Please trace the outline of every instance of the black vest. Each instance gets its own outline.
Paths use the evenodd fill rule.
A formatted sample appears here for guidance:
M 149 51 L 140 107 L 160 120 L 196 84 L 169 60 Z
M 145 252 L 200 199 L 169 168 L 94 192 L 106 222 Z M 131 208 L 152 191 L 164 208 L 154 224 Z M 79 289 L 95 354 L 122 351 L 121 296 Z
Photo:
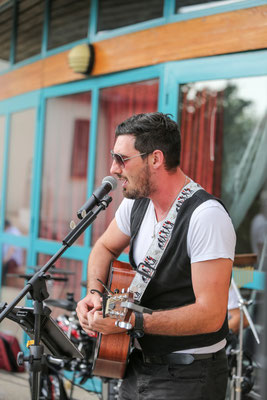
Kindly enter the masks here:
M 195 302 L 195 297 L 192 285 L 191 272 L 191 263 L 187 253 L 187 236 L 190 219 L 193 212 L 200 204 L 214 197 L 201 189 L 183 203 L 178 213 L 171 238 L 162 256 L 157 268 L 155 275 L 149 283 L 141 300 L 141 305 L 155 310 L 160 309 L 171 309 L 191 304 Z M 220 330 L 212 333 L 184 336 L 169 336 L 145 334 L 139 341 L 143 351 L 147 355 L 163 355 L 175 351 L 208 346 L 212 345 L 225 338 L 228 332 L 228 321 L 226 312 L 225 320 Z M 129 256 L 131 265 L 136 269 L 136 265 L 133 258 L 133 244 L 141 224 L 149 203 L 149 199 L 137 199 L 134 204 L 131 215 L 131 239 Z

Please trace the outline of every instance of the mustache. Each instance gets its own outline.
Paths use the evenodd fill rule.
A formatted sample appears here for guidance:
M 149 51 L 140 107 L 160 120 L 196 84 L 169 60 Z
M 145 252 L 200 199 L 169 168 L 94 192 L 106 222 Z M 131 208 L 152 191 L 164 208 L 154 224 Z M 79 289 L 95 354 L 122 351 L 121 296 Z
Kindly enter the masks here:
M 120 174 L 115 174 L 118 179 L 126 179 Z

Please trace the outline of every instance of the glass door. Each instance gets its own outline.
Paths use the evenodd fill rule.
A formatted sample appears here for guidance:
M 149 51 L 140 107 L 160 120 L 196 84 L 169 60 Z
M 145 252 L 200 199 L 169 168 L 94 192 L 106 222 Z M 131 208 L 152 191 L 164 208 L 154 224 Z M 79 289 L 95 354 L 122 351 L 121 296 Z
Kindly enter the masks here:
M 267 143 L 267 76 L 266 71 L 267 51 L 255 53 L 231 55 L 172 63 L 166 67 L 166 80 L 168 84 L 165 95 L 168 100 L 164 110 L 171 113 L 176 117 L 181 129 L 182 147 L 181 168 L 193 179 L 209 192 L 221 198 L 230 213 L 237 235 L 236 255 L 233 272 L 234 280 L 240 287 L 241 294 L 246 300 L 253 299 L 253 306 L 249 308 L 250 315 L 263 343 L 265 335 L 263 331 L 264 278 L 267 268 L 266 258 L 267 240 L 267 159 L 266 155 Z M 254 364 L 261 363 L 262 346 L 257 344 L 249 328 L 244 334 L 244 348 L 247 354 L 252 354 Z M 258 391 L 261 372 L 257 369 L 255 373 L 255 391 Z M 239 269 L 244 267 L 246 271 Z
M 168 106 L 172 111 L 180 125 L 182 142 L 181 167 L 192 179 L 196 181 L 207 191 L 221 198 L 229 211 L 237 233 L 237 242 L 236 253 L 257 253 L 259 259 L 264 241 L 267 235 L 267 164 L 266 152 L 267 144 L 267 76 L 264 67 L 266 61 L 267 53 L 250 54 L 215 57 L 211 59 L 194 60 L 171 64 L 168 69 L 169 89 L 170 98 Z M 254 58 L 254 68 L 250 69 L 253 56 Z
M 18 294 L 25 284 L 29 256 L 32 249 L 32 204 L 35 154 L 37 109 L 39 97 L 38 92 L 13 100 L 8 100 L 1 103 L 0 130 L 0 205 L 1 212 L 0 217 L 0 253 L 1 289 L 0 293 L 1 301 L 9 304 Z M 1 330 L 8 331 L 17 336 L 21 342 L 23 333 L 20 327 L 6 319 L 1 324 Z M 20 301 L 21 306 L 25 304 L 25 298 Z

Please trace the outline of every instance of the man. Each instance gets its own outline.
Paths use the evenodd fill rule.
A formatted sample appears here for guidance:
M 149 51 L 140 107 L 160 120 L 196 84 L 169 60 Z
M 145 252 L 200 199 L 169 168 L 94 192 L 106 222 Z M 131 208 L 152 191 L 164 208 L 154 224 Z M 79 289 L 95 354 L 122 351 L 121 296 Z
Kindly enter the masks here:
M 130 244 L 130 262 L 137 271 L 131 288 L 140 305 L 153 309 L 152 315 L 148 314 L 141 315 L 137 313 L 132 314 L 131 324 L 136 327 L 131 334 L 139 337 L 134 339 L 135 350 L 131 354 L 125 377 L 120 389 L 120 399 L 168 399 L 192 400 L 197 399 L 224 400 L 227 382 L 227 362 L 224 348 L 227 331 L 227 304 L 232 264 L 234 258 L 235 234 L 230 218 L 222 205 L 184 174 L 180 167 L 180 133 L 177 124 L 164 114 L 158 112 L 135 115 L 117 126 L 111 173 L 121 180 L 124 199 L 116 213 L 115 218 L 94 246 L 89 259 L 88 272 L 88 295 L 78 303 L 77 312 L 83 329 L 90 334 L 96 331 L 106 335 L 123 331 L 114 325 L 114 320 L 102 317 L 100 295 L 90 293 L 91 289 L 103 290 L 97 278 L 106 281 L 109 264 Z

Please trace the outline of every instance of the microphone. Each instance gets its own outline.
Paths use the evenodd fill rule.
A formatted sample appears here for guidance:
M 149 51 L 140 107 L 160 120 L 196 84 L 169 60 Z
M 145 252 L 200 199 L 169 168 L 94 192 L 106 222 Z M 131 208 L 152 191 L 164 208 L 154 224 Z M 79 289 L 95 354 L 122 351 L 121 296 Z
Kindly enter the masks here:
M 114 177 L 108 176 L 104 178 L 103 178 L 101 186 L 100 186 L 96 189 L 95 190 L 91 196 L 82 207 L 78 210 L 77 215 L 79 219 L 81 219 L 92 209 L 97 205 L 98 205 L 101 200 L 111 191 L 116 189 L 117 185 L 117 181 Z

